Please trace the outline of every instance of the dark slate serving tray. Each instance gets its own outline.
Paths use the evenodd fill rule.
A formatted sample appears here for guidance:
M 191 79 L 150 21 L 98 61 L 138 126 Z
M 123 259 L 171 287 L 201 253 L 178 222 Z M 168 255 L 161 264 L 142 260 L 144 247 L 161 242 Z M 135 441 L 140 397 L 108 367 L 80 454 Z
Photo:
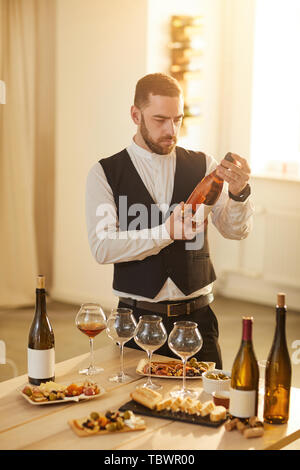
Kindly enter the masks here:
M 209 415 L 204 417 L 196 415 L 190 415 L 186 413 L 182 412 L 174 412 L 170 410 L 162 410 L 160 411 L 152 410 L 132 400 L 119 407 L 119 411 L 132 410 L 135 414 L 139 414 L 151 417 L 155 417 L 163 419 L 167 419 L 177 421 L 193 424 L 200 425 L 217 428 L 223 424 L 226 420 L 226 419 L 215 422 L 210 421 Z

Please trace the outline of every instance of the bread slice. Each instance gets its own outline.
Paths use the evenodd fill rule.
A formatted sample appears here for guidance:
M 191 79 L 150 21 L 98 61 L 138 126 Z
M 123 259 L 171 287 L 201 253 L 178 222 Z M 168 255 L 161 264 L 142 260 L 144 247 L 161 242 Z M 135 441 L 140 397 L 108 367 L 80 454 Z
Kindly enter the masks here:
M 215 406 L 214 402 L 211 400 L 209 401 L 205 401 L 207 402 L 203 403 L 201 408 L 200 413 L 202 417 L 206 416 L 210 414 L 213 409 L 214 411 Z
M 226 418 L 226 408 L 222 406 L 215 406 L 215 407 L 210 413 L 210 420 L 213 422 L 217 422 Z
M 150 409 L 154 410 L 156 407 L 157 403 L 159 403 L 162 399 L 162 395 L 158 392 L 154 390 L 150 389 L 146 387 L 137 387 L 130 395 L 133 400 L 145 406 Z

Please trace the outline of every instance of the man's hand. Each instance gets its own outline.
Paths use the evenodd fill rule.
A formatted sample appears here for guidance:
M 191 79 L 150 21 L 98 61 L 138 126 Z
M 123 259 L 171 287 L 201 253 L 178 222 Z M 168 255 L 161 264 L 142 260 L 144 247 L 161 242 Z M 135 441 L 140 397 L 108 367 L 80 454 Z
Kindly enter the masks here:
M 232 194 L 237 196 L 244 189 L 247 184 L 249 180 L 251 171 L 247 162 L 245 158 L 239 156 L 239 155 L 232 153 L 232 157 L 236 160 L 236 163 L 232 163 L 224 159 L 220 163 L 217 167 L 217 175 L 225 180 L 229 185 L 228 189 Z
M 203 232 L 207 223 L 207 220 L 202 223 L 196 223 L 192 221 L 193 216 L 192 211 L 190 205 L 185 206 L 184 202 L 177 205 L 172 213 L 166 221 L 165 226 L 170 236 L 174 240 L 190 240 L 194 238 L 197 234 Z

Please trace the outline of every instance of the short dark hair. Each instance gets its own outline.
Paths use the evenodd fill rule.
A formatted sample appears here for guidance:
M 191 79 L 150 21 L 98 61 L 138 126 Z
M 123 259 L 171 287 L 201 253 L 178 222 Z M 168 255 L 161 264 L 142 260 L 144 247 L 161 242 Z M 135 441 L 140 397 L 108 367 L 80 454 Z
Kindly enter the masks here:
M 141 108 L 147 105 L 149 101 L 149 94 L 165 96 L 174 97 L 180 96 L 182 94 L 182 90 L 177 80 L 174 78 L 164 73 L 152 73 L 154 74 L 149 74 L 143 77 L 138 81 L 136 85 L 134 101 L 134 105 Z

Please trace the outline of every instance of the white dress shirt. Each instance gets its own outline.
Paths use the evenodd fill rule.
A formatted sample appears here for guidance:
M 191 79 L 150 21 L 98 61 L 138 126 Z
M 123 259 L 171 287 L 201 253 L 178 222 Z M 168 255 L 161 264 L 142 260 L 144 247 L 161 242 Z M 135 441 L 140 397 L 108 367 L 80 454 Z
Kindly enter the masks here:
M 120 231 L 116 206 L 112 190 L 107 181 L 102 165 L 97 162 L 90 170 L 87 177 L 86 190 L 86 219 L 89 243 L 91 251 L 96 261 L 100 264 L 114 263 L 138 260 L 142 260 L 148 256 L 158 254 L 161 249 L 174 242 L 170 237 L 164 224 L 153 228 L 140 230 Z M 173 192 L 174 178 L 176 166 L 176 155 L 174 149 L 169 155 L 161 155 L 152 153 L 138 146 L 134 141 L 127 148 L 131 160 L 153 200 L 165 215 L 171 202 Z M 228 184 L 224 182 L 222 193 L 214 206 L 204 206 L 204 213 L 205 218 L 210 214 L 213 223 L 225 238 L 240 240 L 246 237 L 251 229 L 253 208 L 249 197 L 245 202 L 234 201 L 228 197 Z M 196 297 L 212 292 L 212 283 L 201 289 L 186 296 L 169 277 L 157 295 L 153 299 L 114 290 L 114 294 L 119 297 L 126 297 L 155 302 L 166 300 L 178 300 Z M 206 155 L 206 174 L 211 173 L 217 166 L 216 160 Z

